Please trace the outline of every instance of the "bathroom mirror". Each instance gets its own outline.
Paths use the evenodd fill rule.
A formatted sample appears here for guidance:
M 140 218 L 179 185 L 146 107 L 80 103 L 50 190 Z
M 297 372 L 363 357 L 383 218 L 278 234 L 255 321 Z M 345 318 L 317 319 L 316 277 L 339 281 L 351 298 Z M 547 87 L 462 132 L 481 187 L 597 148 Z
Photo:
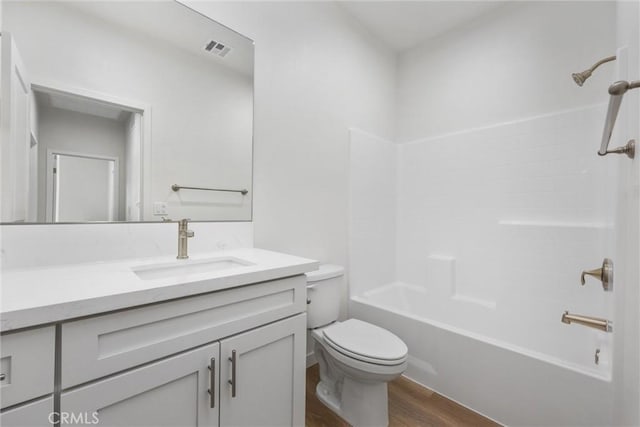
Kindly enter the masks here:
M 190 219 L 198 221 L 252 220 L 253 41 L 175 1 L 18 1 L 2 3 L 2 86 L 1 90 L 2 162 L 1 222 L 6 224 L 147 221 Z

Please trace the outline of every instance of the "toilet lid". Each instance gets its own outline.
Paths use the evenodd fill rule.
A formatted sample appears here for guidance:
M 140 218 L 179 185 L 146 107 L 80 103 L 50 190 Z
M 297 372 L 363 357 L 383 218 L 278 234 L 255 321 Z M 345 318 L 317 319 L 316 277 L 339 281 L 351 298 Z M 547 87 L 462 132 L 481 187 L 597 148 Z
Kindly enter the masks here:
M 397 364 L 402 362 L 406 358 L 408 349 L 404 342 L 392 333 L 380 327 L 355 319 L 349 319 L 349 320 L 331 325 L 323 330 L 323 334 L 326 342 L 336 350 L 344 354 L 357 359 L 373 363 L 386 364 Z

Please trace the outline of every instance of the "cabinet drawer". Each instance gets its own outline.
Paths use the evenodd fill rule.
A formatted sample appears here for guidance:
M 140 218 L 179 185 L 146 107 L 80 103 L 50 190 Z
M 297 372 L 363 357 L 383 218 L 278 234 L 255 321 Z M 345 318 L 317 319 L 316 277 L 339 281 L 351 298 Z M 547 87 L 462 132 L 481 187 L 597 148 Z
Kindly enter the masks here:
M 304 311 L 306 307 L 306 282 L 304 275 L 260 283 L 164 303 L 156 304 L 62 324 L 62 385 L 63 389 L 120 371 L 274 321 Z
M 0 380 L 0 399 L 2 408 L 52 393 L 54 388 L 55 330 L 54 326 L 1 335 L 0 340 L 1 345 L 0 372 L 4 375 L 4 379 Z

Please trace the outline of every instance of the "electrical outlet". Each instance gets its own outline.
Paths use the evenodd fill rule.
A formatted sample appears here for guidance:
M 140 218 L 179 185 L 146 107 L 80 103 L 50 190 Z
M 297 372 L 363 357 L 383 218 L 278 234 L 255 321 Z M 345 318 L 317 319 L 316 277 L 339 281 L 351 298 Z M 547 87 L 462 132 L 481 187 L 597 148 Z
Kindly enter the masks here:
M 161 216 L 163 215 L 167 215 L 167 203 L 165 202 L 154 202 L 153 207 L 153 215 Z

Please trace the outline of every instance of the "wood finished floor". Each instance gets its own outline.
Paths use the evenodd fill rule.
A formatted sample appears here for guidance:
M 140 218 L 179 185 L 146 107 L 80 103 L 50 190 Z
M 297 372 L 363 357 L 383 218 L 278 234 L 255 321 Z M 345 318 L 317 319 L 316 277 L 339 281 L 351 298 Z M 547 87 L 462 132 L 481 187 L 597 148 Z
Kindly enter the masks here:
M 403 377 L 399 378 L 389 383 L 389 426 L 394 427 L 414 427 L 419 426 L 448 427 L 456 427 L 467 426 L 471 427 L 500 426 L 494 422 L 442 396 Z M 319 379 L 318 364 L 307 369 L 306 378 L 306 427 L 350 427 L 347 423 L 322 404 L 315 395 L 315 389 Z

